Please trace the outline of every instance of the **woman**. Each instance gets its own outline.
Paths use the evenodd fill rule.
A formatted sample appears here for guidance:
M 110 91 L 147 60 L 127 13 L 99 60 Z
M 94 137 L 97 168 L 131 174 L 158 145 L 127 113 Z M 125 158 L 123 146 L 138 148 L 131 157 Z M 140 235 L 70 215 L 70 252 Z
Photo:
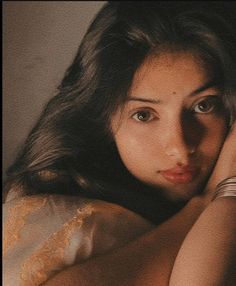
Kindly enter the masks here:
M 205 2 L 189 2 L 111 2 L 104 6 L 88 30 L 72 65 L 67 71 L 56 96 L 50 100 L 37 124 L 30 134 L 19 156 L 8 172 L 5 227 L 5 284 L 10 285 L 105 285 L 232 285 L 236 282 L 232 266 L 235 261 L 235 223 L 232 218 L 236 213 L 234 196 L 235 184 L 235 159 L 233 137 L 235 133 L 233 126 L 236 110 L 235 82 L 236 60 L 236 48 L 234 4 Z M 217 184 L 221 182 L 216 199 L 211 202 L 215 194 Z

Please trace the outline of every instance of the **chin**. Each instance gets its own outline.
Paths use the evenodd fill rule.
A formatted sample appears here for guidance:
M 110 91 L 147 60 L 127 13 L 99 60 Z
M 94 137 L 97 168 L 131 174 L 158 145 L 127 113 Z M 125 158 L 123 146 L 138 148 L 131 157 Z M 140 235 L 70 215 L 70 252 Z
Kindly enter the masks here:
M 184 193 L 186 194 L 174 193 L 164 193 L 164 195 L 169 201 L 176 202 L 183 202 L 187 201 L 186 202 L 193 198 L 195 195 L 196 194 Z
M 173 201 L 188 201 L 194 197 L 198 196 L 203 192 L 205 187 L 206 181 L 204 181 L 188 188 L 184 188 L 179 187 L 174 191 L 169 192 L 168 197 Z
M 204 183 L 196 183 L 194 184 L 190 184 L 189 186 L 183 185 L 185 184 L 180 185 L 176 185 L 173 187 L 161 187 L 163 196 L 167 198 L 169 200 L 174 202 L 187 201 L 200 194 L 202 191 L 204 187 Z

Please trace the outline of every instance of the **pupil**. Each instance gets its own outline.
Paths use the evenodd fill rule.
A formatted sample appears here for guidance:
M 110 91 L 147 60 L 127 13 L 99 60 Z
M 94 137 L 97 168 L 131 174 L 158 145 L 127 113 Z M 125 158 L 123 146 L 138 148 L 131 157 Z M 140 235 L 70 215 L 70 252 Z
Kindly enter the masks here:
M 209 103 L 205 102 L 201 102 L 203 103 L 200 103 L 199 108 L 201 111 L 205 111 L 209 109 L 210 108 Z
M 144 120 L 148 119 L 148 114 L 145 112 L 140 112 L 138 118 L 140 120 Z

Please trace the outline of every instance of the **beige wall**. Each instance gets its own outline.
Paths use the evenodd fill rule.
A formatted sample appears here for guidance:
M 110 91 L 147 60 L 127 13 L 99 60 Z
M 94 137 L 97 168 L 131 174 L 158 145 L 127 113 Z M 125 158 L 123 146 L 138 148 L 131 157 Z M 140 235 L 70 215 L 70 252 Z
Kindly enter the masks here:
M 90 22 L 97 12 L 107 1 L 7 1 L 3 3 L 3 116 L 3 172 L 8 167 L 26 136 L 38 117 L 41 111 L 43 106 L 51 96 L 55 93 L 55 89 L 62 77 L 65 70 L 71 62 L 77 50 L 77 48 Z

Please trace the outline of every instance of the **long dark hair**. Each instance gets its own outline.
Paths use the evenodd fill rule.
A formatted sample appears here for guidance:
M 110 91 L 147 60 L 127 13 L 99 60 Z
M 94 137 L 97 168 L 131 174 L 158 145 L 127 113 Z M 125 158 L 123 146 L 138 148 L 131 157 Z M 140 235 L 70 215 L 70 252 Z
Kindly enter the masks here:
M 111 116 L 125 100 L 130 88 L 135 72 L 149 55 L 167 50 L 183 50 L 190 51 L 199 56 L 212 70 L 215 76 L 224 87 L 224 102 L 232 121 L 236 114 L 235 80 L 236 70 L 236 32 L 235 5 L 229 2 L 202 1 L 160 1 L 152 2 L 132 1 L 123 3 L 112 1 L 102 8 L 90 26 L 80 46 L 77 54 L 72 64 L 68 69 L 58 89 L 58 94 L 48 102 L 38 122 L 29 135 L 22 149 L 15 162 L 8 170 L 7 174 L 6 191 L 14 188 L 18 190 L 23 189 L 26 195 L 41 193 L 53 193 L 73 195 L 82 195 L 114 201 L 124 205 L 129 192 L 135 188 L 136 194 L 145 187 L 131 176 L 121 162 L 113 140 L 110 128 Z M 139 212 L 140 203 L 134 208 Z

